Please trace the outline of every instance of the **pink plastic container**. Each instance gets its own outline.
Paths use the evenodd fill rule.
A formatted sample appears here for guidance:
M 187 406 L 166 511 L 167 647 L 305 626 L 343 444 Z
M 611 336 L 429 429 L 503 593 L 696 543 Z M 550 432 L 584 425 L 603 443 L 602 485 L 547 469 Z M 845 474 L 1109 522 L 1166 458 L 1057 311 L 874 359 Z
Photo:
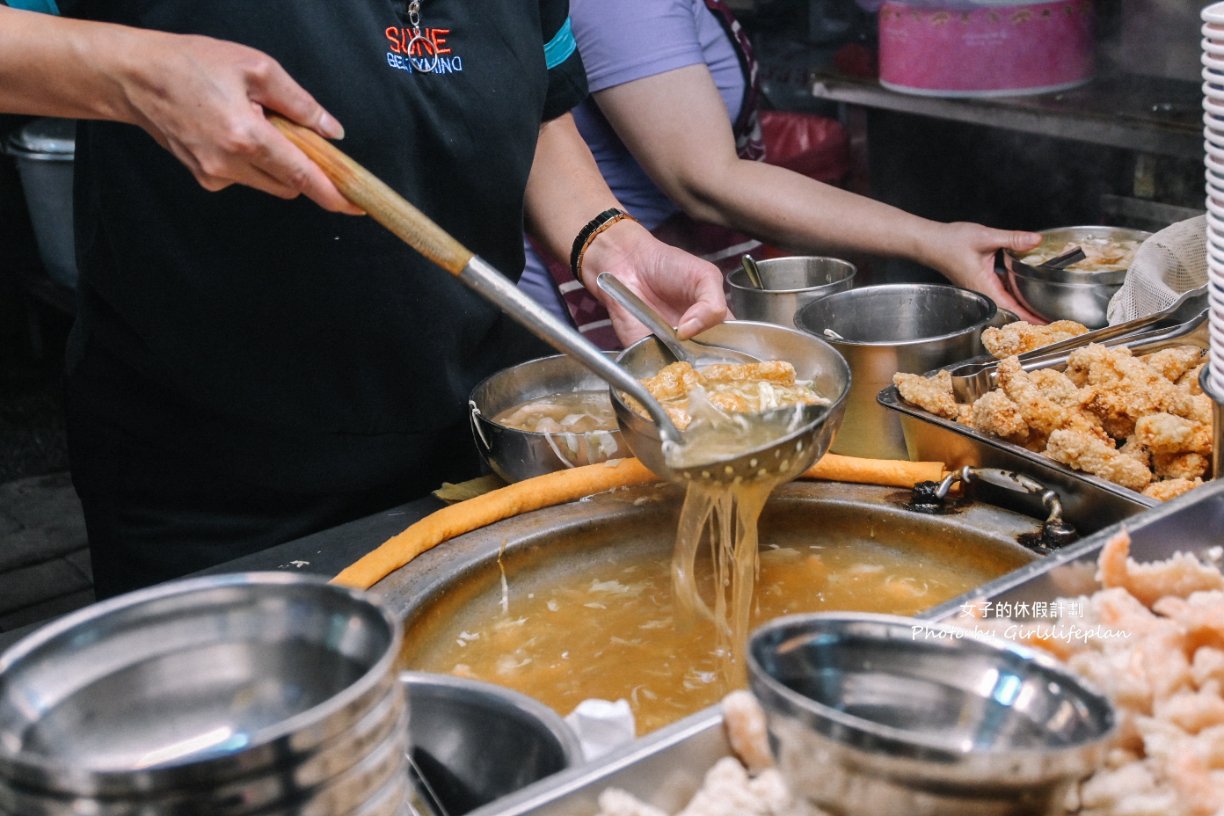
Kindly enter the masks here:
M 881 84 L 893 90 L 920 95 L 964 97 L 999 96 L 1043 93 L 1077 86 L 1092 79 L 1094 68 L 1094 20 L 1092 0 L 1062 0 L 1034 3 L 1004 3 L 987 0 L 950 0 L 946 3 L 887 0 L 879 10 L 879 67 Z

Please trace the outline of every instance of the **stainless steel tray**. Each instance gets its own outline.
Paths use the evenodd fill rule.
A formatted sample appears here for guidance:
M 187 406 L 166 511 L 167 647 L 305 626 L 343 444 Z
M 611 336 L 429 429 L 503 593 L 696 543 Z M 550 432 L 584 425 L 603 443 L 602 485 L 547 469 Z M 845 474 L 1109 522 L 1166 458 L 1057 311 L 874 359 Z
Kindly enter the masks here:
M 719 759 L 730 754 L 719 708 L 714 706 L 621 749 L 603 759 L 554 776 L 477 811 L 472 816 L 518 816 L 529 813 L 544 816 L 590 816 L 598 811 L 597 798 L 604 789 L 618 787 L 671 814 L 681 809 L 700 786 L 705 773 Z M 1131 556 L 1140 562 L 1164 559 L 1181 550 L 1218 562 L 1224 542 L 1224 481 L 1213 482 L 1173 500 L 1111 524 L 1079 542 L 918 616 L 938 620 L 956 616 L 965 603 L 980 598 L 1012 602 L 1047 601 L 1095 590 L 1096 560 L 1105 542 L 1123 526 L 1131 533 Z
M 966 603 L 979 598 L 1012 603 L 1041 601 L 1093 592 L 1098 588 L 1095 578 L 1097 559 L 1105 542 L 1122 528 L 1126 529 L 1131 538 L 1131 557 L 1140 562 L 1164 560 L 1179 552 L 1192 553 L 1219 566 L 1224 550 L 1224 480 L 1213 480 L 1198 488 L 1139 515 L 1117 522 L 1070 546 L 925 612 L 920 616 L 938 620 L 955 616 Z
M 1047 457 L 907 404 L 900 396 L 895 386 L 888 386 L 877 395 L 877 403 L 898 412 L 910 460 L 944 461 L 951 471 L 964 466 L 1001 468 L 1018 471 L 1036 479 L 1057 492 L 1063 505 L 1064 517 L 1083 534 L 1089 534 L 1159 504 L 1156 500 L 1101 478 L 1074 470 Z M 1033 508 L 1005 505 L 1032 514 Z

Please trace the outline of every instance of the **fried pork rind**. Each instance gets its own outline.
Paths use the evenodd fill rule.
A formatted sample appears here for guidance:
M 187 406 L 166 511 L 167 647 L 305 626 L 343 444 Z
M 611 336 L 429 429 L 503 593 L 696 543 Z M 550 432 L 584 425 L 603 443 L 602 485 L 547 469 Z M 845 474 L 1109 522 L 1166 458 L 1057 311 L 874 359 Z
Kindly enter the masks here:
M 983 330 L 981 340 L 987 351 L 993 356 L 999 359 L 1024 353 L 1067 339 L 1087 333 L 1088 329 L 1082 324 L 1066 319 L 1043 325 L 1034 325 L 1024 321 L 1014 322 L 999 328 L 989 327 Z
M 700 383 L 700 379 L 695 369 L 689 363 L 677 362 L 666 366 L 653 376 L 642 380 L 643 385 L 657 400 L 662 401 L 681 399 Z
M 953 391 L 950 372 L 944 370 L 929 378 L 919 374 L 899 373 L 894 374 L 893 381 L 903 399 L 935 415 L 950 419 L 958 419 L 958 409 Z
M 731 749 L 751 773 L 757 773 L 774 765 L 773 758 L 770 748 L 766 716 L 757 698 L 746 690 L 740 689 L 728 693 L 721 702 L 725 730 Z
M 1113 701 L 1119 725 L 1102 767 L 1075 786 L 1067 799 L 1066 810 L 1079 816 L 1217 816 L 1224 813 L 1224 631 L 1224 578 L 1217 567 L 1183 552 L 1163 561 L 1140 564 L 1129 558 L 1130 539 L 1124 530 L 1106 543 L 1099 558 L 1097 578 L 1103 587 L 1089 596 L 1057 599 L 1049 603 L 1050 614 L 1020 622 L 1001 617 L 968 620 L 964 623 L 1049 650 Z

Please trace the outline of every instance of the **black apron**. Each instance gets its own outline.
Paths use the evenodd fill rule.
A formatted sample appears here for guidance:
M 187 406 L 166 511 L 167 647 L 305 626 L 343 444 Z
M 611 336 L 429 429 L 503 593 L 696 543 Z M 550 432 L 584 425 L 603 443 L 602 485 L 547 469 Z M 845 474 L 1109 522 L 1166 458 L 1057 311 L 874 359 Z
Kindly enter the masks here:
M 286 202 L 244 187 L 206 193 L 174 158 L 137 127 L 92 121 L 81 126 L 77 150 L 77 230 L 80 308 L 69 349 L 67 384 L 73 474 L 86 511 L 101 593 L 111 592 L 109 562 L 148 560 L 141 582 L 193 570 L 409 497 L 478 470 L 465 418 L 466 396 L 484 375 L 547 350 L 498 311 L 370 220 L 325 212 L 306 199 Z M 541 121 L 568 110 L 586 90 L 576 52 L 549 69 L 544 47 L 567 19 L 565 0 L 464 2 L 425 0 L 421 22 L 437 53 L 409 53 L 403 5 L 384 0 L 158 0 L 100 0 L 79 5 L 82 14 L 119 23 L 235 40 L 267 51 L 346 126 L 342 148 L 499 270 L 521 270 L 522 197 Z

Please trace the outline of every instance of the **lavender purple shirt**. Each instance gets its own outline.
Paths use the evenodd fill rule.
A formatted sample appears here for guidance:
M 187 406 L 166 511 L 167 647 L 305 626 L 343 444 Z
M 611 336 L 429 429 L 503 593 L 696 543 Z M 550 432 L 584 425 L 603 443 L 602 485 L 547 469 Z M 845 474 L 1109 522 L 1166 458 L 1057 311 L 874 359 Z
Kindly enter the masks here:
M 691 65 L 706 63 L 723 100 L 731 123 L 737 118 L 744 94 L 744 77 L 736 50 L 720 22 L 702 0 L 570 0 L 570 10 L 573 32 L 587 72 L 591 93 Z M 620 203 L 650 230 L 679 210 L 655 185 L 611 128 L 590 97 L 573 110 L 575 122 L 593 154 L 604 178 Z M 562 318 L 568 317 L 551 277 L 536 253 L 527 245 L 527 262 L 518 287 Z

